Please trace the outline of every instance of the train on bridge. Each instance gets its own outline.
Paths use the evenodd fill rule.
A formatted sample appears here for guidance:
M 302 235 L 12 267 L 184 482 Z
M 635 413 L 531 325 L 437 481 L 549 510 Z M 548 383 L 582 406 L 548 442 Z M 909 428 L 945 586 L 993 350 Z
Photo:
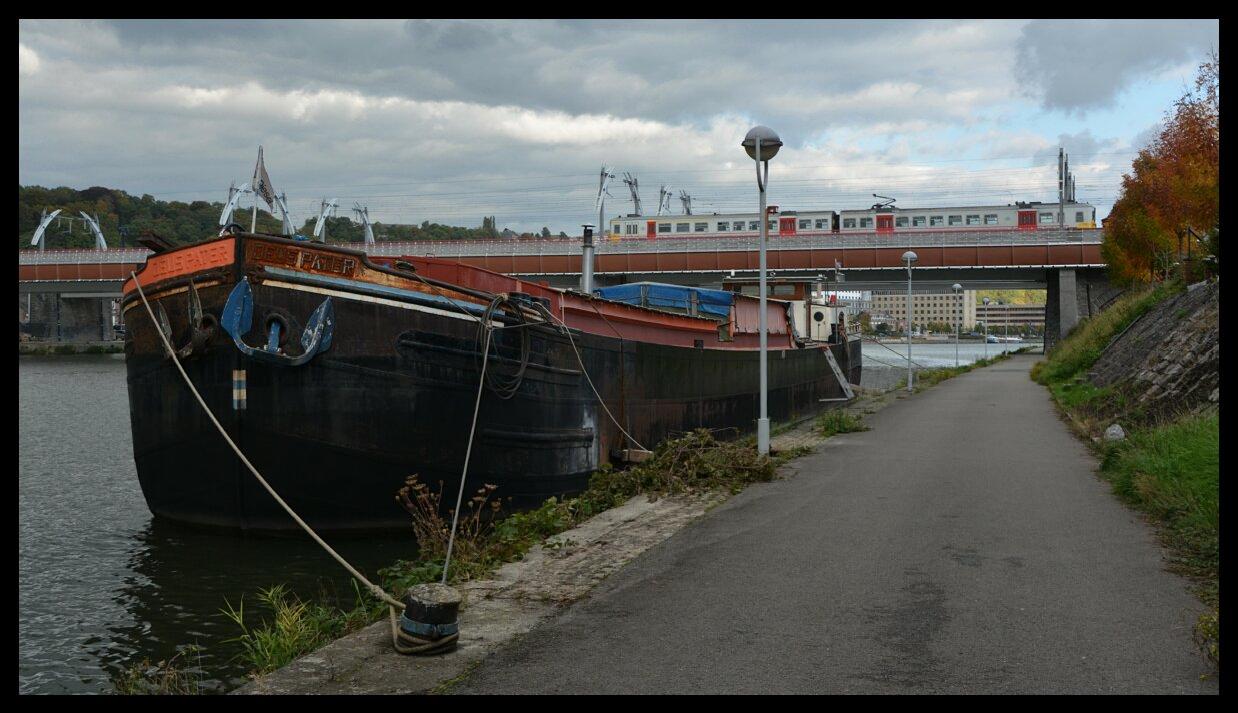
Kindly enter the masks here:
M 779 211 L 774 207 L 768 220 L 769 235 L 775 237 L 870 233 L 883 234 L 905 233 L 1025 231 L 1071 229 L 1092 229 L 1096 228 L 1095 207 L 1089 204 L 1071 201 L 1063 203 L 1020 202 L 1004 205 L 921 208 L 899 208 L 885 203 L 859 210 Z M 699 237 L 756 236 L 760 230 L 760 216 L 753 212 L 730 214 L 641 216 L 635 215 L 614 218 L 609 222 L 608 237 L 615 240 Z M 1058 221 L 1059 206 L 1063 214 L 1062 223 Z

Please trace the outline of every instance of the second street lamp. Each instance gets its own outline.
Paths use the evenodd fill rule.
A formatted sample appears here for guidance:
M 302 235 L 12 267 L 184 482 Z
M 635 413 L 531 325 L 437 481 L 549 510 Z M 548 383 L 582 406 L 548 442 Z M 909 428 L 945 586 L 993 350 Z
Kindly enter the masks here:
M 958 299 L 962 290 L 962 286 L 958 283 L 952 284 L 952 290 L 956 296 L 955 318 L 956 324 L 955 355 L 955 367 L 959 368 L 959 334 L 961 329 L 962 307 L 962 302 Z
M 783 143 L 773 130 L 764 126 L 756 126 L 747 133 L 741 145 L 756 164 L 757 180 L 759 192 L 760 243 L 759 248 L 759 321 L 760 343 L 759 370 L 760 410 L 757 425 L 758 454 L 766 456 L 769 452 L 770 433 L 768 411 L 767 352 L 767 272 L 766 249 L 767 238 L 766 191 L 768 180 L 768 163 L 778 152 Z M 762 175 L 762 163 L 765 169 Z
M 907 392 L 913 391 L 913 377 L 911 353 L 912 349 L 911 342 L 912 320 L 912 265 L 918 258 L 917 254 L 913 251 L 908 250 L 902 255 L 902 259 L 906 264 L 908 282 L 907 303 L 907 367 L 908 371 L 907 380 Z
M 985 312 L 984 329 L 984 357 L 987 361 L 988 355 L 987 343 L 989 326 L 989 312 L 987 308 L 990 303 L 990 298 L 986 297 L 982 300 L 986 308 Z

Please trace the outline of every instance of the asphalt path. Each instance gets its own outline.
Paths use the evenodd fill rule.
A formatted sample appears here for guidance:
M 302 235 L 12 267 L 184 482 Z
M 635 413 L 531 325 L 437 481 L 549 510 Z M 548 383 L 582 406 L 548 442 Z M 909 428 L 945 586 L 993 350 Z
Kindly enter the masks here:
M 1034 357 L 1021 356 L 945 382 L 867 417 L 871 431 L 837 436 L 793 465 L 787 479 L 751 487 L 605 580 L 592 595 L 485 660 L 455 691 L 468 693 L 1215 693 L 1215 678 L 1191 641 L 1192 625 L 1201 608 L 1183 579 L 1166 571 L 1154 530 L 1135 512 L 1121 505 L 1095 473 L 1096 461 L 1060 420 L 1043 388 L 1027 377 Z

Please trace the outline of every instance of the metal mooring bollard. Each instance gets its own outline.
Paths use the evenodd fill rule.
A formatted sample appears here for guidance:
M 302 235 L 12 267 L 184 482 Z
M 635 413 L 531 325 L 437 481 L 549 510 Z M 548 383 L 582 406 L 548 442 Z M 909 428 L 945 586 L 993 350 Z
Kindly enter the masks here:
M 400 619 L 401 639 L 408 653 L 423 655 L 446 653 L 456 648 L 459 630 L 458 614 L 461 597 L 458 591 L 447 585 L 436 583 L 428 583 L 414 586 L 408 589 L 403 599 L 405 609 Z

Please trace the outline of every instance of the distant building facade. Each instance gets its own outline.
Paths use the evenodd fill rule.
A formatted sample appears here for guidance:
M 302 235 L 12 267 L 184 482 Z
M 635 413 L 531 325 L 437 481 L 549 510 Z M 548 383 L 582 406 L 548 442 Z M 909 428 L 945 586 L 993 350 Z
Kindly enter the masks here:
M 988 322 L 990 330 L 1002 329 L 1008 326 L 1013 327 L 1032 326 L 1043 329 L 1045 321 L 1045 304 L 1001 304 L 991 303 L 987 306 L 983 304 L 975 305 L 976 319 L 982 322 Z
M 973 330 L 977 317 L 976 292 L 969 290 L 964 290 L 957 294 L 952 291 L 940 292 L 912 292 L 912 327 L 920 327 L 930 324 L 960 325 L 962 331 Z M 873 324 L 889 323 L 901 329 L 906 327 L 907 313 L 907 292 L 872 292 L 870 312 L 873 318 Z

